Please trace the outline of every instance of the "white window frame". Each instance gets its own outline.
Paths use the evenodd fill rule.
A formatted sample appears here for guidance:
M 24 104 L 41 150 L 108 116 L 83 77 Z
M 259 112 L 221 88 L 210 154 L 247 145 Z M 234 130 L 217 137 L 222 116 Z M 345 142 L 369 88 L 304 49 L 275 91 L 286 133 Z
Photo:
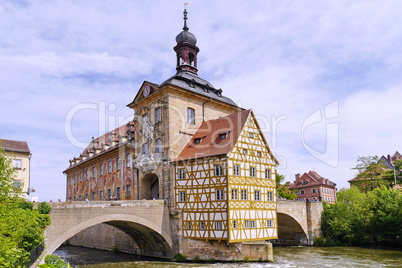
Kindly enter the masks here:
M 247 195 L 247 190 L 243 189 L 241 191 L 241 200 L 248 200 Z
M 204 221 L 200 221 L 200 230 L 204 230 L 205 229 L 205 225 Z
M 22 159 L 13 159 L 13 167 L 18 170 L 22 169 Z
M 267 194 L 267 198 L 268 202 L 273 202 L 274 201 L 273 192 L 272 191 L 268 191 Z
M 254 193 L 254 197 L 255 201 L 260 201 L 260 191 L 258 190 L 257 189 Z
M 223 172 L 222 165 L 215 165 L 215 176 L 222 176 L 223 174 Z
M 231 192 L 231 199 L 234 200 L 238 200 L 238 189 L 232 189 Z
M 222 222 L 220 221 L 216 221 L 215 224 L 216 230 L 222 230 Z
M 185 169 L 178 169 L 178 179 L 183 180 L 181 179 L 185 179 Z
M 249 228 L 249 220 L 245 220 L 245 228 Z
M 224 194 L 223 189 L 217 189 L 216 192 L 216 199 L 217 201 L 221 201 L 224 200 L 224 196 L 223 196 Z
M 234 172 L 234 176 L 239 176 L 240 174 L 240 165 L 234 165 L 233 172 Z
M 255 167 L 250 167 L 250 177 L 256 177 L 256 172 Z
M 161 107 L 157 107 L 155 110 L 155 123 L 158 123 L 162 122 L 162 109 Z
M 251 228 L 255 228 L 256 227 L 255 222 L 255 220 L 250 220 L 250 226 Z
M 186 192 L 179 192 L 179 202 L 186 202 Z
M 266 169 L 265 172 L 265 178 L 267 179 L 271 179 L 271 169 Z
M 267 220 L 267 227 L 273 227 L 273 221 L 271 220 Z
M 194 124 L 195 124 L 195 110 L 192 108 L 188 107 L 187 110 L 187 123 Z

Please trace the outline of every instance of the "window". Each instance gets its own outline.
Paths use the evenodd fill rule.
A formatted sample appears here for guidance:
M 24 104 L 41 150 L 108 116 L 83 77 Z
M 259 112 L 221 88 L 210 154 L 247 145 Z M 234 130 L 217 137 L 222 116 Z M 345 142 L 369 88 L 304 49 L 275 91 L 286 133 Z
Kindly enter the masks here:
M 234 165 L 234 174 L 235 176 L 239 176 L 240 174 L 240 166 L 238 165 Z
M 142 143 L 142 154 L 148 154 L 148 143 L 144 143 L 143 145 Z
M 231 199 L 233 200 L 237 200 L 238 198 L 238 190 L 236 189 L 232 189 L 231 194 Z
M 83 178 L 82 172 L 80 172 L 79 177 L 79 182 L 82 182 L 82 178 Z
M 219 134 L 220 140 L 222 140 L 226 139 L 227 135 L 227 133 L 221 133 L 223 134 Z
M 160 138 L 156 139 L 156 153 L 162 153 L 162 142 Z
M 103 201 L 104 197 L 103 195 L 103 191 L 99 191 L 99 200 L 102 201 Z
M 223 200 L 224 199 L 223 196 L 223 190 L 221 189 L 217 190 L 216 191 L 216 200 Z
M 86 169 L 86 180 L 88 180 L 90 176 L 89 169 Z
M 73 200 L 76 201 L 77 198 L 76 197 L 75 195 Z
M 162 122 L 162 111 L 161 107 L 159 107 L 155 109 L 155 123 L 159 123 Z
M 85 194 L 85 201 L 88 201 L 88 194 Z
M 68 185 L 71 185 L 72 184 L 72 180 L 71 175 L 68 179 Z
M 237 222 L 235 219 L 233 222 L 233 228 L 236 229 L 237 227 Z
M 247 154 L 248 153 L 247 149 L 243 149 L 243 154 Z
M 267 196 L 269 197 L 267 197 L 269 202 L 273 202 L 273 192 L 269 192 L 271 191 L 267 192 Z
M 250 167 L 250 177 L 255 177 L 255 167 Z
M 13 181 L 13 186 L 16 188 L 20 188 L 21 184 L 21 181 L 17 180 Z
M 179 169 L 178 172 L 178 179 L 185 179 L 185 170 L 183 169 Z
M 216 230 L 222 230 L 222 222 L 221 221 L 217 221 L 216 224 Z
M 272 220 L 267 220 L 267 227 L 273 227 L 273 225 Z
M 249 228 L 249 220 L 245 220 L 245 228 Z
M 119 157 L 116 158 L 117 171 L 121 170 L 121 158 Z
M 82 195 L 79 195 L 79 201 L 82 201 Z
M 266 169 L 265 172 L 265 178 L 267 179 L 271 179 L 271 170 L 270 169 Z
M 103 164 L 100 164 L 100 174 L 102 177 L 104 173 L 103 168 Z
M 94 165 L 92 168 L 92 177 L 95 178 L 96 176 L 96 169 Z
M 194 141 L 195 144 L 199 144 L 201 142 L 201 138 L 195 138 Z
M 255 228 L 255 220 L 251 220 L 250 222 L 251 224 L 251 228 Z
M 96 201 L 95 200 L 96 193 L 94 192 L 92 192 L 92 201 Z
M 254 134 L 250 132 L 249 135 L 250 138 L 254 138 Z
M 317 189 L 315 188 L 313 188 L 312 191 L 312 193 L 317 193 Z
M 187 229 L 191 229 L 191 222 L 187 222 Z
M 241 190 L 241 199 L 243 200 L 247 200 L 247 190 Z
M 304 195 L 305 193 L 305 191 L 304 190 L 300 190 L 300 194 Z
M 260 191 L 255 191 L 254 196 L 254 200 L 256 201 L 260 201 Z
M 117 200 L 120 200 L 121 198 L 121 189 L 122 188 L 118 187 L 116 189 L 116 196 Z
M 108 189 L 107 192 L 107 199 L 110 200 L 111 200 L 112 196 L 111 195 L 111 189 Z
M 202 220 L 200 223 L 200 230 L 204 230 L 205 226 L 204 222 Z
M 257 156 L 259 157 L 263 156 L 262 155 L 261 151 L 257 151 Z
M 108 162 L 108 173 L 110 174 L 112 171 L 112 162 L 110 159 Z
M 187 123 L 194 124 L 195 124 L 195 110 L 191 108 L 187 108 Z
M 215 176 L 222 176 L 222 166 L 220 165 L 216 165 L 215 168 Z
M 186 200 L 186 196 L 185 192 L 180 192 L 179 195 L 179 202 L 185 202 Z
M 126 156 L 126 167 L 129 168 L 131 167 L 131 155 L 129 152 Z
M 131 185 L 127 185 L 126 188 L 126 198 L 130 198 L 131 196 Z
M 22 169 L 22 160 L 20 159 L 13 159 L 13 166 L 14 168 L 19 170 Z

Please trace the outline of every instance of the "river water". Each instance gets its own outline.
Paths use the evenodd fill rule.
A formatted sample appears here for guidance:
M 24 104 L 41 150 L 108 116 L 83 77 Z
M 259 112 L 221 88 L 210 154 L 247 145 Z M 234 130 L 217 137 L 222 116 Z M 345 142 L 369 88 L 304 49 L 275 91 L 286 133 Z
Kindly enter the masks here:
M 366 267 L 402 267 L 402 249 L 397 250 L 393 249 L 376 249 L 352 247 L 274 247 L 274 263 L 220 263 L 206 264 L 184 263 L 178 263 L 120 253 L 116 253 L 92 249 L 69 246 L 62 246 L 53 254 L 57 255 L 70 262 L 73 267 L 86 268 L 176 268 L 192 267 L 203 268 L 247 268 L 284 267 L 311 268 L 315 267 L 320 268 L 329 267 L 333 268 Z

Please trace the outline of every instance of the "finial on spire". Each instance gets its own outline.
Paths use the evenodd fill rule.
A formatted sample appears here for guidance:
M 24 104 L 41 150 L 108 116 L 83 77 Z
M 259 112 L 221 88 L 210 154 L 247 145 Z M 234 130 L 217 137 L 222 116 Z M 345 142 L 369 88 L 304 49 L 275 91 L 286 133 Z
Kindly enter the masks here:
M 183 20 L 184 18 L 184 25 L 183 29 L 184 31 L 188 31 L 190 29 L 187 27 L 187 23 L 186 22 L 188 18 L 187 19 L 187 14 L 186 5 L 189 3 L 185 3 L 184 6 L 184 10 L 183 12 L 184 16 Z

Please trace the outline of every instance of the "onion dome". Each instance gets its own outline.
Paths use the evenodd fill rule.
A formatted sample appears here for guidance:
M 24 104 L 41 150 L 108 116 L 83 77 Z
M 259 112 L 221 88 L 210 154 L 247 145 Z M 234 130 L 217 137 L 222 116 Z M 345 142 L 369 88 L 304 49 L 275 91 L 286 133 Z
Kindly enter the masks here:
M 186 42 L 190 43 L 194 45 L 196 44 L 197 40 L 194 34 L 193 34 L 188 31 L 189 29 L 186 22 L 187 20 L 187 12 L 185 8 L 183 13 L 184 15 L 184 24 L 183 31 L 176 36 L 176 40 L 177 44 L 181 42 Z

